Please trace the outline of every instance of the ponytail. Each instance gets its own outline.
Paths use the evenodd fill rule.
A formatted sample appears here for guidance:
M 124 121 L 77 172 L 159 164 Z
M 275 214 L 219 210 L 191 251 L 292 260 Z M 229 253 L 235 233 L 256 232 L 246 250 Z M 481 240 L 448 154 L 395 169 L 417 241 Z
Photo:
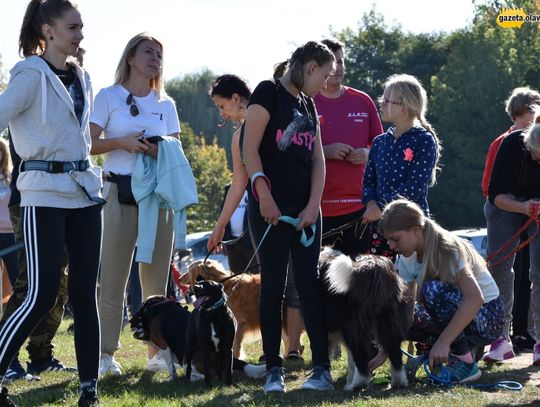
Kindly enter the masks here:
M 289 60 L 277 64 L 274 70 L 274 79 L 279 79 L 287 73 L 289 73 L 291 82 L 295 88 L 301 91 L 304 85 L 304 65 L 310 62 L 315 62 L 318 66 L 322 66 L 329 62 L 333 61 L 335 57 L 331 50 L 326 45 L 316 41 L 310 41 L 295 50 Z
M 19 41 L 19 54 L 24 57 L 40 54 L 44 52 L 47 39 L 43 36 L 42 29 L 44 24 L 54 25 L 55 21 L 64 16 L 66 12 L 72 9 L 77 9 L 76 5 L 69 0 L 31 0 L 27 7 L 23 20 L 20 32 Z
M 275 79 L 280 79 L 285 73 L 289 60 L 287 60 L 277 64 L 274 68 L 274 72 L 273 77 Z
M 440 140 L 437 134 L 434 129 L 431 125 L 425 118 L 423 114 L 418 119 L 421 125 L 433 135 L 435 141 L 436 147 L 436 159 L 434 167 L 433 167 L 430 185 L 431 186 L 435 185 L 438 173 L 441 171 L 440 162 L 441 153 L 442 149 L 442 145 Z

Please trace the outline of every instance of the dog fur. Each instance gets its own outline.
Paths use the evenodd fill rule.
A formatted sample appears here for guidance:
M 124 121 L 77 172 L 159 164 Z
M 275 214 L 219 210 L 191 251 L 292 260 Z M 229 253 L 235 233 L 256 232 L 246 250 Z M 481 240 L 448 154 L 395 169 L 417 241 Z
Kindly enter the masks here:
M 187 331 L 191 314 L 186 307 L 163 296 L 150 296 L 141 306 L 138 312 L 131 318 L 130 322 L 135 338 L 151 342 L 160 349 L 160 353 L 166 362 L 169 374 L 168 380 L 172 381 L 178 376 L 174 365 L 175 359 L 179 364 L 183 364 L 185 352 Z M 234 370 L 243 371 L 248 377 L 257 379 L 263 377 L 266 373 L 265 365 L 253 365 L 234 358 L 233 363 Z M 195 353 L 192 359 L 192 372 L 190 379 L 194 381 L 202 378 L 201 373 L 205 370 L 201 353 Z
M 201 280 L 215 281 L 223 284 L 225 293 L 229 296 L 228 305 L 233 313 L 237 321 L 237 330 L 233 347 L 233 353 L 235 358 L 243 358 L 242 344 L 247 335 L 252 334 L 260 334 L 259 304 L 260 294 L 260 274 L 247 274 L 234 276 L 231 272 L 225 270 L 221 264 L 214 260 L 208 259 L 205 264 L 201 259 L 189 264 L 188 271 L 180 278 L 180 282 L 191 286 Z M 284 344 L 284 349 L 289 349 L 289 342 L 287 328 L 286 312 L 283 312 L 282 329 L 282 337 Z M 236 284 L 236 286 L 233 296 L 232 291 Z M 303 345 L 299 351 L 303 353 Z
M 242 354 L 242 343 L 246 335 L 250 333 L 260 332 L 259 308 L 260 286 L 260 274 L 251 275 L 247 274 L 235 276 L 231 278 L 232 273 L 226 271 L 219 262 L 212 260 L 207 260 L 205 265 L 204 261 L 198 260 L 191 264 L 188 269 L 188 272 L 181 277 L 180 281 L 185 284 L 193 285 L 199 280 L 204 280 L 222 282 L 225 293 L 229 296 L 228 305 L 235 317 L 237 322 L 237 329 L 233 347 L 233 353 L 235 358 L 240 358 Z M 233 296 L 231 293 L 238 280 L 240 280 Z
M 178 376 L 174 364 L 175 358 L 181 364 L 184 359 L 186 340 L 186 333 L 191 313 L 187 309 L 176 302 L 169 299 L 163 296 L 151 296 L 142 304 L 139 310 L 130 320 L 130 325 L 134 332 L 134 338 L 149 341 L 159 348 L 161 354 L 164 358 L 166 362 L 169 374 L 168 380 L 172 381 Z M 196 370 L 200 371 L 202 365 L 198 364 Z M 198 358 L 194 358 L 194 363 L 197 364 Z
M 202 281 L 195 284 L 192 288 L 193 292 L 197 299 L 194 310 L 191 315 L 188 328 L 185 357 L 186 367 L 186 376 L 191 377 L 191 359 L 195 353 L 200 352 L 203 356 L 205 382 L 208 387 L 212 387 L 212 376 L 216 375 L 220 380 L 224 379 L 225 384 L 232 385 L 233 355 L 232 348 L 237 324 L 233 314 L 227 305 L 223 285 L 213 281 Z
M 400 345 L 406 336 L 407 328 L 406 302 L 404 296 L 405 288 L 391 261 L 385 257 L 367 255 L 358 257 L 354 260 L 338 251 L 330 248 L 324 248 L 319 259 L 319 265 L 324 288 L 323 292 L 329 335 L 329 348 L 333 349 L 337 340 L 342 342 L 346 345 L 349 358 L 346 390 L 352 390 L 357 387 L 368 387 L 371 379 L 367 364 L 376 353 L 373 344 L 373 339 L 382 347 L 391 361 L 392 386 L 407 386 L 408 384 L 402 360 Z

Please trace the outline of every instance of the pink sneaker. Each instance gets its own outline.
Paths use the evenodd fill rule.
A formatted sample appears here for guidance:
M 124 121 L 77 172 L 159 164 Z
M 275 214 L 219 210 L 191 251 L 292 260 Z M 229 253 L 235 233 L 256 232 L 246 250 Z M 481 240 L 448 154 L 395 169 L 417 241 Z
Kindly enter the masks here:
M 540 341 L 537 341 L 534 347 L 533 352 L 533 365 L 540 365 Z
M 501 362 L 501 361 L 513 358 L 516 356 L 513 350 L 513 346 L 511 341 L 507 339 L 503 336 L 501 336 L 491 344 L 490 350 L 483 358 L 484 362 L 489 363 Z

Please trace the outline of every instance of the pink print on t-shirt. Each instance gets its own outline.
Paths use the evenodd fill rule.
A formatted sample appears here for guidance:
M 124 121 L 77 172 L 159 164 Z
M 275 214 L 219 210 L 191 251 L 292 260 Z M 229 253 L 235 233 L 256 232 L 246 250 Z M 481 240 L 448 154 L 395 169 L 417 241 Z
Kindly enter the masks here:
M 310 152 L 312 149 L 314 139 L 314 135 L 308 131 L 304 131 L 312 127 L 312 123 L 309 117 L 301 114 L 298 110 L 294 109 L 294 117 L 293 119 L 284 130 L 278 129 L 276 133 L 276 138 L 277 148 L 281 151 L 286 151 L 292 142 L 293 143 L 300 146 L 305 145 Z

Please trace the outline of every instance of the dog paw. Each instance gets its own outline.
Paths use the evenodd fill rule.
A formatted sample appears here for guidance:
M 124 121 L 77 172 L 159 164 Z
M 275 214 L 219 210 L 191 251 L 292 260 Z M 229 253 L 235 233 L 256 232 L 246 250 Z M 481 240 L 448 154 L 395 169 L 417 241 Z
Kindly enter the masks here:
M 408 383 L 407 374 L 404 368 L 402 367 L 401 369 L 396 371 L 392 367 L 391 374 L 391 387 L 394 388 L 399 388 L 408 387 L 409 381 Z

